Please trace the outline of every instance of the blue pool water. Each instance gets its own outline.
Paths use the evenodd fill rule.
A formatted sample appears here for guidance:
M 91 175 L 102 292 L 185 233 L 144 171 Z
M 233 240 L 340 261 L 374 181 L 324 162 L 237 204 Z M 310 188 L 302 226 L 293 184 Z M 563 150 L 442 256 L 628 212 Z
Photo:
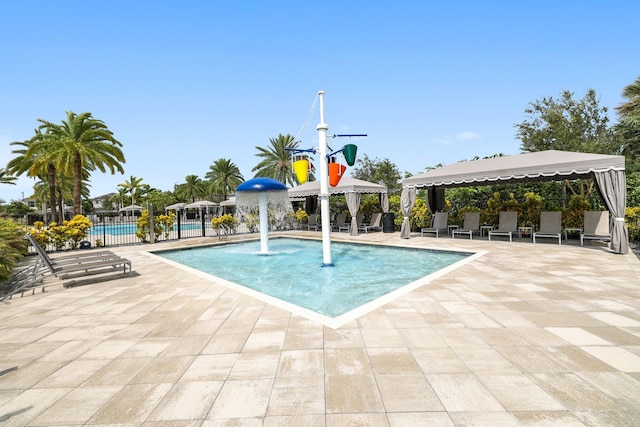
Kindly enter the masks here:
M 329 317 L 339 316 L 432 273 L 466 258 L 473 254 L 469 253 L 415 249 L 335 242 L 331 244 L 333 267 L 322 267 L 322 245 L 320 241 L 282 238 L 269 240 L 270 255 L 260 255 L 260 241 L 247 242 L 197 248 L 156 252 L 159 256 L 224 279 Z
M 121 235 L 134 234 L 136 230 L 136 225 L 133 223 L 127 223 L 125 224 L 96 224 L 89 229 L 89 234 L 94 235 L 101 235 L 104 233 L 110 235 Z M 190 230 L 201 229 L 201 224 L 181 224 L 181 230 Z M 177 230 L 177 226 L 174 226 L 174 230 Z

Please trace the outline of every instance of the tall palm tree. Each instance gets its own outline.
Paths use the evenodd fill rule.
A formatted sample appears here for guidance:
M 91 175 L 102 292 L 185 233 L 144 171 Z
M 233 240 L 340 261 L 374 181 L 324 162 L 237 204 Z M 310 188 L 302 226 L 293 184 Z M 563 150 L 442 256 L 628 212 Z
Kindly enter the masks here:
M 196 175 L 187 175 L 185 178 L 185 183 L 179 184 L 176 188 L 175 192 L 177 197 L 181 200 L 189 201 L 194 202 L 198 199 L 204 198 L 206 194 L 204 182 Z
M 243 176 L 240 172 L 239 168 L 229 159 L 220 158 L 213 163 L 210 167 L 210 169 L 204 177 L 210 181 L 214 192 L 223 196 L 223 200 L 226 200 L 229 193 L 233 193 L 236 189 L 244 180 Z
M 9 172 L 15 175 L 21 175 L 25 173 L 30 177 L 43 179 L 47 182 L 49 190 L 49 199 L 52 211 L 52 220 L 58 222 L 62 220 L 62 212 L 57 211 L 58 206 L 57 199 L 56 183 L 60 175 L 60 165 L 64 154 L 58 139 L 54 138 L 47 132 L 43 133 L 41 129 L 37 129 L 34 136 L 30 139 L 26 141 L 17 141 L 10 144 L 21 147 L 12 151 L 16 155 L 7 165 Z
M 277 138 L 270 138 L 270 146 L 265 148 L 257 146 L 255 147 L 258 151 L 257 156 L 263 158 L 251 171 L 256 172 L 255 176 L 259 176 L 266 177 L 278 180 L 286 184 L 293 186 L 295 182 L 294 173 L 292 169 L 290 160 L 291 152 L 286 149 L 296 149 L 300 143 L 294 140 L 294 136 L 289 134 L 285 135 L 279 134 Z
M 98 169 L 102 172 L 109 170 L 113 175 L 116 171 L 124 173 L 122 166 L 125 161 L 124 155 L 120 148 L 122 144 L 114 138 L 113 134 L 103 122 L 92 117 L 91 113 L 86 112 L 78 115 L 70 111 L 67 114 L 67 119 L 62 121 L 60 125 L 40 119 L 37 120 L 41 123 L 39 130 L 44 130 L 49 137 L 57 140 L 64 148 L 66 154 L 61 163 L 64 171 L 70 171 L 74 179 L 73 202 L 73 215 L 81 213 L 81 199 L 84 170 L 91 171 Z
M 8 171 L 4 168 L 0 168 L 0 184 L 5 184 L 16 185 L 16 183 L 14 182 L 17 178 L 13 176 L 9 175 Z

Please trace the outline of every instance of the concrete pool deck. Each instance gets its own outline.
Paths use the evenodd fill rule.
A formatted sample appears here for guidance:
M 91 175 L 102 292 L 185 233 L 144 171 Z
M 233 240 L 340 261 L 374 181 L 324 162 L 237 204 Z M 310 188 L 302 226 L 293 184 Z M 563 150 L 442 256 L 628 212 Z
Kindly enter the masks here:
M 331 328 L 223 286 L 215 281 L 163 263 L 145 251 L 218 242 L 216 238 L 112 248 L 133 261 L 133 276 L 68 288 L 53 286 L 45 293 L 15 297 L 0 306 L 0 424 L 22 426 L 118 425 L 123 426 L 414 426 L 521 425 L 613 426 L 640 425 L 640 262 L 634 254 L 616 255 L 599 245 L 578 246 L 575 239 L 561 246 L 551 242 L 533 245 L 527 237 L 509 242 L 412 236 L 410 240 L 379 232 L 350 237 L 345 233 L 333 233 L 334 239 L 482 252 L 486 254 L 336 329 Z M 286 232 L 291 235 L 320 237 L 318 232 Z

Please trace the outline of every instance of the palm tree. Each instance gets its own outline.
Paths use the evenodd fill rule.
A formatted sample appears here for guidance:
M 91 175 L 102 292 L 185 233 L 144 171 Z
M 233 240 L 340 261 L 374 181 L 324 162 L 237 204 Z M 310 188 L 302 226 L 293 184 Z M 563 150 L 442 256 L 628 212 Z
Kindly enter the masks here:
M 113 174 L 117 171 L 124 174 L 122 166 L 126 159 L 120 148 L 122 144 L 114 138 L 113 134 L 103 122 L 92 117 L 91 113 L 86 112 L 78 115 L 69 111 L 66 119 L 59 125 L 41 119 L 37 119 L 41 124 L 38 130 L 45 131 L 49 138 L 55 140 L 64 147 L 66 154 L 61 160 L 61 166 L 65 172 L 70 171 L 74 179 L 73 202 L 73 215 L 81 213 L 81 198 L 84 172 L 99 169 L 102 173 L 108 170 Z
M 185 178 L 185 183 L 181 184 L 177 186 L 175 191 L 176 195 L 180 200 L 184 200 L 194 202 L 198 199 L 205 197 L 205 186 L 203 181 L 196 175 L 187 175 Z
M 129 194 L 131 200 L 131 204 L 134 205 L 135 203 L 135 195 L 137 194 L 139 198 L 142 196 L 142 191 L 140 190 L 144 188 L 144 185 L 142 184 L 143 178 L 138 178 L 134 176 L 130 176 L 130 178 L 123 183 L 119 184 L 116 186 L 124 190 L 124 192 Z
M 0 168 L 0 184 L 5 184 L 16 185 L 16 183 L 14 182 L 17 178 L 13 176 L 10 176 L 6 169 L 4 168 Z
M 141 190 L 143 187 L 143 183 L 142 185 L 143 178 L 136 178 L 133 174 L 130 178 L 123 183 L 118 184 L 117 187 L 121 188 L 125 194 L 129 195 L 131 202 L 131 215 L 133 218 L 134 214 L 135 197 L 137 193 L 139 199 L 143 195 Z
M 640 123 L 640 77 L 638 77 L 635 82 L 625 87 L 622 94 L 627 101 L 619 105 L 616 109 L 623 119 L 630 120 L 636 124 Z
M 255 146 L 259 153 L 256 156 L 263 158 L 252 170 L 252 172 L 256 171 L 255 177 L 259 176 L 276 179 L 284 183 L 293 186 L 295 182 L 294 174 L 292 170 L 290 158 L 291 152 L 286 149 L 294 149 L 298 147 L 299 142 L 294 141 L 294 137 L 289 134 L 285 135 L 279 134 L 277 138 L 270 138 L 270 142 L 271 146 L 267 148 Z
M 213 163 L 210 167 L 210 170 L 206 173 L 205 178 L 209 180 L 215 193 L 223 195 L 223 200 L 226 200 L 229 193 L 233 193 L 236 189 L 244 180 L 244 179 L 238 167 L 229 159 L 220 158 Z
M 631 164 L 637 168 L 637 161 L 640 156 L 640 77 L 638 77 L 635 82 L 625 87 L 622 94 L 627 100 L 627 101 L 619 105 L 616 109 L 620 116 L 620 121 L 615 127 L 616 133 L 622 140 L 623 149 L 622 154 L 632 158 Z
M 62 212 L 57 211 L 58 206 L 56 194 L 56 185 L 59 174 L 59 165 L 64 154 L 58 140 L 54 138 L 48 133 L 43 133 L 39 128 L 33 137 L 26 141 L 19 141 L 10 143 L 13 145 L 22 147 L 11 152 L 17 156 L 10 161 L 7 166 L 10 173 L 18 176 L 25 173 L 30 177 L 39 178 L 47 182 L 49 190 L 49 199 L 52 211 L 52 220 L 56 222 L 60 222 L 62 217 Z

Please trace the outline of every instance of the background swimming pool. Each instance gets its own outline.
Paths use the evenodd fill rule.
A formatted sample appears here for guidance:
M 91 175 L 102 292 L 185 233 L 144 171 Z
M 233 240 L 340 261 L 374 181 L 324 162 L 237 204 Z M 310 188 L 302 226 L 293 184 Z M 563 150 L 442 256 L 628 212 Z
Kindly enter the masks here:
M 127 223 L 123 224 L 98 224 L 91 227 L 88 234 L 95 235 L 100 235 L 104 234 L 113 235 L 120 235 L 135 234 L 136 228 L 136 223 Z M 181 230 L 197 230 L 202 228 L 201 224 L 181 224 Z M 177 230 L 177 226 L 174 226 L 174 230 Z
M 404 248 L 333 242 L 331 248 L 334 267 L 322 267 L 322 245 L 319 241 L 281 238 L 269 240 L 270 255 L 260 255 L 260 241 L 188 249 L 157 252 L 157 255 L 327 316 L 336 317 L 408 284 L 472 255 L 467 253 Z

